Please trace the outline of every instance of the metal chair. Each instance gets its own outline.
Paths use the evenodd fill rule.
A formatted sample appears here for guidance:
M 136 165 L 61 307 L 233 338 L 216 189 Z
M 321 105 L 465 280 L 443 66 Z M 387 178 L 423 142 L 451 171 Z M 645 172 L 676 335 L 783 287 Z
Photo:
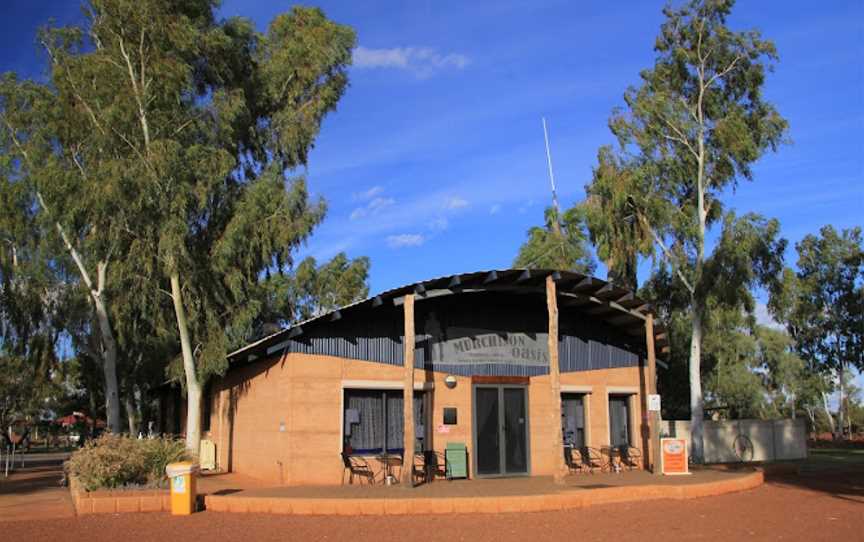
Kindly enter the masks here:
M 375 484 L 379 475 L 369 465 L 365 459 L 359 456 L 353 456 L 343 452 L 341 453 L 344 467 L 342 477 L 342 486 L 345 482 L 345 472 L 349 472 L 349 485 L 352 485 L 355 477 L 357 477 L 361 486 L 364 479 L 369 484 Z
M 630 470 L 638 469 L 641 468 L 642 453 L 640 449 L 626 444 L 618 447 L 617 450 L 620 464 Z
M 584 446 L 574 449 L 574 450 L 578 451 L 580 468 L 587 470 L 592 475 L 596 469 L 603 470 L 603 460 L 601 452 L 595 448 Z
M 443 478 L 447 478 L 446 462 L 444 453 L 428 450 L 423 452 L 426 477 L 427 482 L 433 482 L 436 477 Z
M 565 445 L 563 449 L 565 463 L 570 473 L 580 472 L 582 469 L 582 464 L 573 456 L 576 451 L 573 446 L 569 445 Z

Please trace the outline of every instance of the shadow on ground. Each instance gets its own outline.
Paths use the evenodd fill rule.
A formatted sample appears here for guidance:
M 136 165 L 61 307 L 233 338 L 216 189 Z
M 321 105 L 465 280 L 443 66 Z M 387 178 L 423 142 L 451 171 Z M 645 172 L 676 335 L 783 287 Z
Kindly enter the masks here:
M 7 479 L 0 473 L 0 495 L 25 495 L 59 487 L 62 477 L 62 459 L 57 459 L 45 460 L 25 461 L 25 468 L 15 468 Z
M 782 473 L 766 474 L 766 483 L 787 488 L 797 488 L 826 493 L 838 499 L 864 504 L 864 468 L 855 469 L 838 467 L 834 470 L 804 471 L 800 473 Z

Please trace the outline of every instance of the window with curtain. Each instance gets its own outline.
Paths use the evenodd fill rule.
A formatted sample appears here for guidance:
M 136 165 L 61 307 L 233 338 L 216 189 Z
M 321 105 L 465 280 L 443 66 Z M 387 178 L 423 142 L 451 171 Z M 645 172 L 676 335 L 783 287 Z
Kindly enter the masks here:
M 630 433 L 629 422 L 630 418 L 629 411 L 630 396 L 609 396 L 609 401 L 610 445 L 615 446 L 628 445 L 630 442 L 629 434 Z
M 403 452 L 403 391 L 397 390 L 344 389 L 343 424 L 344 430 L 343 449 L 353 454 L 371 454 L 384 452 L 398 454 Z M 426 411 L 424 394 L 415 392 L 413 401 L 414 405 L 414 421 L 415 451 L 424 451 Z
M 562 424 L 563 440 L 564 444 L 580 448 L 586 445 L 585 438 L 584 394 L 567 394 L 562 394 Z

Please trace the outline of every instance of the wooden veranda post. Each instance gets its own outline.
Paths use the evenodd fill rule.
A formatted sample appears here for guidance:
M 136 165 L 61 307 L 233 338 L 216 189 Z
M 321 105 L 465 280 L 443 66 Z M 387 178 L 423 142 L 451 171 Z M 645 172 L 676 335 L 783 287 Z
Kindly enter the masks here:
M 561 414 L 562 410 L 561 403 L 560 380 L 558 341 L 558 313 L 556 285 L 552 276 L 546 276 L 546 295 L 548 315 L 548 344 L 550 367 L 550 385 L 552 396 L 551 407 L 552 411 L 550 419 L 554 437 L 552 441 L 553 471 L 553 478 L 556 483 L 563 483 L 568 470 L 563 458 L 563 438 L 561 426 Z
M 414 312 L 414 294 L 406 294 L 404 301 L 404 357 L 403 416 L 403 462 L 401 472 L 401 482 L 404 487 L 413 487 L 414 446 L 415 440 L 414 430 L 413 407 L 414 381 L 415 337 Z
M 648 313 L 645 320 L 645 331 L 648 366 L 648 373 L 647 377 L 649 394 L 657 394 L 656 366 L 656 357 L 654 339 L 653 314 Z M 648 424 L 649 422 L 649 448 L 647 452 L 649 457 L 649 463 L 654 474 L 661 474 L 659 465 L 660 457 L 660 442 L 659 438 L 660 418 L 660 411 L 649 411 Z

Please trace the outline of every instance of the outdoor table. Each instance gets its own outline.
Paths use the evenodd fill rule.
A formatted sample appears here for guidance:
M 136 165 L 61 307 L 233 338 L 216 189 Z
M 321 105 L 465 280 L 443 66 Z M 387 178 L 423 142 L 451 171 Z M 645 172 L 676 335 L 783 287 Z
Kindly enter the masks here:
M 376 459 L 382 464 L 384 471 L 383 483 L 387 484 L 387 480 L 392 476 L 392 467 L 397 466 L 402 466 L 402 456 L 397 454 L 392 454 L 387 453 L 376 456 Z M 397 477 L 396 479 L 397 483 L 399 481 Z

